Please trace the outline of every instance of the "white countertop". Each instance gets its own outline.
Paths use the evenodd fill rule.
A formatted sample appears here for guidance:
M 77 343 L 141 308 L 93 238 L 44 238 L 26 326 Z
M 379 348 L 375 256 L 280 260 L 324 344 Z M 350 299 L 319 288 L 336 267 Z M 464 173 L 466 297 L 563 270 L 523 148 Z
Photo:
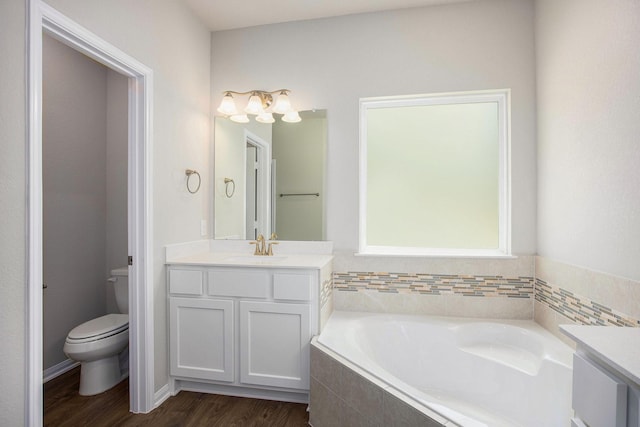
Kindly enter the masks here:
M 640 386 L 640 328 L 608 326 L 566 325 L 561 325 L 560 328 L 564 334 L 573 339 L 581 347 L 593 354 Z
M 320 269 L 326 266 L 333 258 L 332 254 L 333 248 L 332 242 L 277 241 L 278 245 L 274 247 L 275 254 L 271 256 L 260 256 L 252 255 L 254 249 L 247 240 L 202 240 L 169 245 L 165 246 L 165 264 L 172 265 L 214 266 L 266 268 L 307 268 Z
M 257 256 L 245 253 L 219 252 L 203 252 L 174 258 L 167 258 L 166 264 L 173 265 L 219 266 L 244 267 L 249 267 L 262 268 L 266 267 L 283 268 L 306 268 L 321 269 L 331 261 L 333 257 L 332 255 L 317 254 L 279 254 L 272 256 Z

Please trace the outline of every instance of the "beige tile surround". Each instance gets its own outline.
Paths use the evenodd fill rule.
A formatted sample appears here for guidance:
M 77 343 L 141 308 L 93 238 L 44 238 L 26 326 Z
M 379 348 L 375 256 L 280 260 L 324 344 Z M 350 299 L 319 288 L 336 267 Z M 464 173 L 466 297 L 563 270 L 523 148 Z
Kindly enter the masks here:
M 575 299 L 581 300 L 580 304 L 602 306 L 608 311 L 623 317 L 624 323 L 634 323 L 640 327 L 640 282 L 607 274 L 560 262 L 545 257 L 535 256 L 535 277 L 537 282 L 542 281 L 553 290 L 558 293 L 565 293 Z M 535 321 L 563 340 L 573 345 L 559 330 L 559 324 L 596 324 L 592 319 L 584 318 L 568 313 L 563 314 L 562 309 L 555 304 L 549 304 L 542 301 L 538 292 L 534 307 L 534 317 Z
M 512 259 L 479 260 L 475 259 L 424 259 L 371 257 L 337 253 L 334 259 L 334 272 L 371 272 L 351 274 L 377 274 L 386 275 L 391 286 L 374 276 L 367 283 L 350 282 L 345 273 L 334 273 L 334 287 L 333 298 L 335 310 L 438 315 L 485 318 L 532 319 L 566 342 L 572 344 L 559 330 L 558 325 L 575 323 L 590 324 L 621 324 L 627 326 L 640 326 L 640 282 L 593 271 L 537 256 L 522 256 Z M 460 283 L 456 289 L 451 288 L 431 293 L 407 285 L 391 273 L 372 273 L 381 272 L 410 272 L 414 274 L 450 275 L 454 278 L 487 280 L 504 279 L 498 286 L 510 287 L 509 281 L 521 281 L 529 277 L 533 281 L 531 294 L 528 298 L 508 296 L 512 289 L 494 291 L 481 291 L 473 295 L 465 287 L 467 283 Z M 560 303 L 560 298 L 568 300 Z
M 455 316 L 459 317 L 529 319 L 533 319 L 533 256 L 521 256 L 509 259 L 445 258 L 420 258 L 361 256 L 350 254 L 336 253 L 334 259 L 334 280 L 334 309 L 348 311 L 380 312 Z M 423 288 L 431 286 L 424 283 L 411 283 L 404 278 L 390 278 L 394 283 L 391 290 L 379 287 L 380 280 L 373 279 L 367 284 L 352 282 L 345 286 L 345 277 L 340 277 L 341 272 L 388 272 L 382 274 L 391 275 L 395 272 L 409 272 L 413 275 L 451 276 L 443 280 L 453 282 L 451 286 L 433 285 L 439 294 L 428 294 Z M 442 283 L 442 277 L 435 277 L 434 280 L 417 277 L 417 282 L 424 281 Z M 507 293 L 520 293 L 519 297 L 508 297 Z M 528 289 L 520 287 L 523 283 L 528 283 Z M 409 285 L 420 285 L 416 288 L 408 289 Z M 518 282 L 513 286 L 509 281 Z
M 636 281 L 586 269 L 552 260 L 541 256 L 535 256 L 535 276 L 539 279 L 606 306 L 619 311 L 640 320 L 640 281 Z
M 516 262 L 464 260 L 451 261 L 439 260 L 423 262 L 403 259 L 379 262 L 369 259 L 357 259 L 353 269 L 345 268 L 349 263 L 341 263 L 340 257 L 335 264 L 345 272 L 410 271 L 427 274 L 449 275 L 458 278 L 504 277 L 516 281 L 530 275 L 533 283 L 533 291 L 530 296 L 513 298 L 504 293 L 492 292 L 472 296 L 465 290 L 458 292 L 452 290 L 439 294 L 425 294 L 406 287 L 406 283 L 393 282 L 399 277 L 388 273 L 373 273 L 361 280 L 375 280 L 377 275 L 389 280 L 390 288 L 386 282 L 361 284 L 356 279 L 351 286 L 345 286 L 345 273 L 339 274 L 338 286 L 334 273 L 333 303 L 335 310 L 440 315 L 487 318 L 533 319 L 567 344 L 575 348 L 575 343 L 559 331 L 559 325 L 595 322 L 588 315 L 596 316 L 596 321 L 640 326 L 640 282 L 613 276 L 562 263 L 538 256 L 520 257 Z M 313 427 L 334 426 L 450 426 L 456 425 L 434 413 L 425 414 L 424 408 L 340 357 L 312 345 L 311 363 L 310 423 Z M 595 310 L 582 315 L 586 307 Z M 368 273 L 353 273 L 363 276 Z M 612 318 L 611 313 L 620 317 Z M 509 287 L 509 279 L 504 282 Z M 540 294 L 544 290 L 544 299 Z

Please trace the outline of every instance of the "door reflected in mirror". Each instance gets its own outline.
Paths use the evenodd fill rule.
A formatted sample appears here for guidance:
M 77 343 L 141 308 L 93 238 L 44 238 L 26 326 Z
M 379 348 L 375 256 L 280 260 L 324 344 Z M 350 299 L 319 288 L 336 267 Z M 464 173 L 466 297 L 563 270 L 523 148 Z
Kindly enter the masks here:
M 313 241 L 325 239 L 325 181 L 327 122 L 325 110 L 301 111 L 302 122 L 288 123 L 278 120 L 272 124 L 265 124 L 252 121 L 248 123 L 236 123 L 224 117 L 215 117 L 214 142 L 214 239 L 255 239 L 257 235 L 262 234 L 267 237 L 276 232 L 279 240 Z

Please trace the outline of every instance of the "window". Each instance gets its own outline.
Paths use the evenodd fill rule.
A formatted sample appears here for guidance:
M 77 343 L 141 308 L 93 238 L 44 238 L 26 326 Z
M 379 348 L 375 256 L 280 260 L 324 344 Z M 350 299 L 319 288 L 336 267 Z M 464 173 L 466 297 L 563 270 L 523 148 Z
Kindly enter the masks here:
M 360 100 L 361 130 L 360 159 L 360 254 L 459 256 L 504 256 L 510 253 L 509 147 L 509 90 L 399 97 L 367 98 Z

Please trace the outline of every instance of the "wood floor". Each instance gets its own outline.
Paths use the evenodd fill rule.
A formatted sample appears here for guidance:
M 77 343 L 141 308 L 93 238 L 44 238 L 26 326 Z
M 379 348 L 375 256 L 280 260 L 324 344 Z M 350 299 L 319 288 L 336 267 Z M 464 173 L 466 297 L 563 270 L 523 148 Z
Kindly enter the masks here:
M 83 426 L 98 427 L 131 426 L 177 427 L 188 426 L 222 426 L 226 427 L 241 426 L 308 426 L 307 405 L 254 399 L 241 398 L 183 391 L 168 400 L 149 414 L 133 414 L 129 412 L 128 380 L 122 382 L 114 388 L 96 396 L 86 397 L 78 395 L 79 379 L 79 367 L 46 383 L 44 387 L 44 425 L 51 427 L 79 427 Z

